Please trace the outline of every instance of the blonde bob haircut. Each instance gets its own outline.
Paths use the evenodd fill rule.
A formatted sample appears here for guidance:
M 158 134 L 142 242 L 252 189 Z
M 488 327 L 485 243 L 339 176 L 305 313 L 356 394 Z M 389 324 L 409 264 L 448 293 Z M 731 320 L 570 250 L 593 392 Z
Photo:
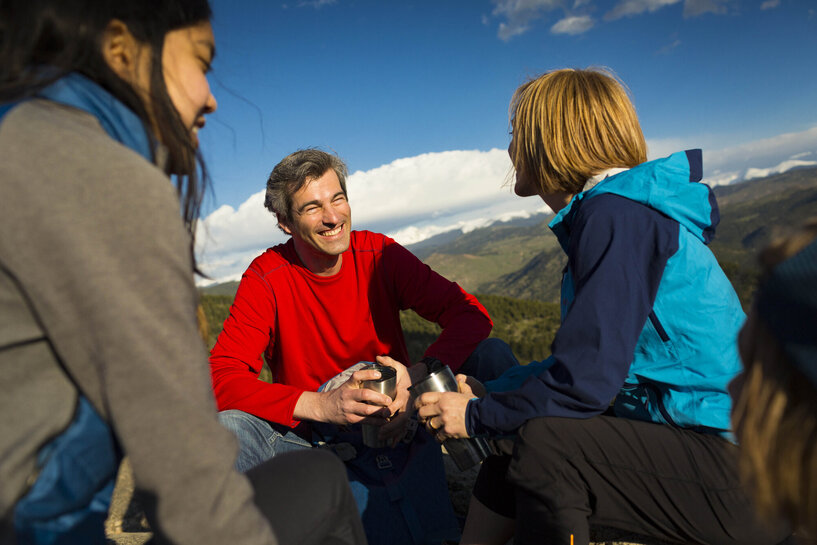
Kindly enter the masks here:
M 513 136 L 509 152 L 516 171 L 532 177 L 542 194 L 564 191 L 578 194 L 589 178 L 607 169 L 618 167 L 630 168 L 646 161 L 646 143 L 633 105 L 624 86 L 610 70 L 598 68 L 581 69 L 564 69 L 548 72 L 520 86 L 513 95 L 510 107 L 510 122 Z
M 746 484 L 751 488 L 759 515 L 773 524 L 782 516 L 794 525 L 800 543 L 817 543 L 817 408 L 817 388 L 791 364 L 781 345 L 754 306 L 740 334 L 741 353 L 744 363 L 743 381 L 733 407 L 732 424 L 740 444 L 739 468 Z M 817 219 L 812 219 L 798 231 L 769 245 L 759 256 L 766 277 L 776 265 L 798 252 L 817 238 Z

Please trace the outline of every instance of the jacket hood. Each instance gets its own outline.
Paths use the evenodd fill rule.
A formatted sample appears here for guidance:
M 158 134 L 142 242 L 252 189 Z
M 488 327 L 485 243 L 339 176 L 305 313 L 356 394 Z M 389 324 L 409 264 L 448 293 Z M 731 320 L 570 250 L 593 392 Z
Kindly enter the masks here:
M 700 148 L 676 153 L 664 158 L 643 163 L 637 166 L 606 178 L 591 188 L 576 195 L 566 207 L 558 213 L 550 223 L 551 228 L 565 248 L 567 234 L 562 223 L 577 203 L 583 199 L 606 193 L 612 193 L 646 205 L 675 220 L 695 237 L 708 244 L 712 238 L 720 218 L 715 196 L 710 187 L 700 182 L 702 178 L 702 153 Z

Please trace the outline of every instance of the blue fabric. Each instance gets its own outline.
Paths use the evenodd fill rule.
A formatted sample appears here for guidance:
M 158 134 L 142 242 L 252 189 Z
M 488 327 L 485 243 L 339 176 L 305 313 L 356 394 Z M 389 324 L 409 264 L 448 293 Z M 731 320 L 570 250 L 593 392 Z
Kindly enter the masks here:
M 481 341 L 456 372 L 458 374 L 462 374 L 473 377 L 483 383 L 499 378 L 504 373 L 511 369 L 524 369 L 519 363 L 508 344 L 500 339 L 491 337 Z
M 524 382 L 531 376 L 536 376 L 541 374 L 555 363 L 555 359 L 552 355 L 541 361 L 535 361 L 523 366 L 521 365 L 508 370 L 496 379 L 485 383 L 487 392 L 502 392 L 515 389 Z
M 350 488 L 358 508 L 369 543 L 410 544 L 436 544 L 445 539 L 458 540 L 459 530 L 448 493 L 440 445 L 423 430 L 419 430 L 409 444 L 401 443 L 395 448 L 371 448 L 363 445 L 359 423 L 342 430 L 333 424 L 313 423 L 313 428 L 322 441 L 321 445 L 337 453 L 346 464 Z M 290 431 L 276 429 L 267 421 L 241 411 L 231 410 L 219 412 L 219 421 L 239 438 L 240 453 L 235 466 L 241 471 L 246 471 L 283 452 L 313 448 L 312 445 Z
M 11 103 L 13 104 L 8 104 L 0 105 L 0 120 L 1 122 L 3 118 L 15 105 L 16 107 L 16 103 Z
M 440 444 L 427 433 L 424 428 L 419 427 L 410 443 L 401 442 L 394 448 L 369 448 L 363 444 L 359 424 L 343 430 L 327 423 L 315 426 L 328 433 L 323 436 L 329 445 L 334 446 L 339 454 L 351 447 L 357 455 L 345 461 L 350 486 L 358 506 L 367 540 L 372 545 L 435 545 L 447 540 L 458 541 L 460 536 L 459 526 L 453 510 L 447 485 Z
M 572 272 L 563 279 L 562 324 L 554 340 L 551 358 L 535 364 L 542 371 L 525 377 L 519 372 L 515 372 L 523 381 L 515 385 L 509 382 L 507 374 L 486 386 L 492 391 L 486 399 L 470 403 L 466 413 L 468 430 L 480 433 L 478 426 L 484 426 L 488 434 L 511 433 L 533 416 L 551 416 L 585 418 L 604 412 L 624 381 L 639 334 L 644 325 L 660 281 L 662 266 L 676 248 L 678 224 L 664 216 L 632 201 L 615 195 L 603 195 L 573 208 L 568 217 L 571 238 L 567 241 L 568 267 Z M 502 409 L 496 411 L 490 406 L 494 404 Z
M 513 370 L 488 386 L 493 393 L 468 405 L 465 422 L 470 433 L 508 433 L 535 416 L 591 417 L 604 411 L 614 396 L 616 413 L 620 416 L 721 433 L 728 437 L 730 402 L 725 386 L 740 368 L 735 339 L 744 317 L 735 292 L 705 244 L 712 236 L 719 215 L 710 188 L 700 183 L 700 150 L 693 150 L 641 165 L 608 178 L 575 197 L 549 224 L 569 258 L 562 286 L 562 325 L 554 341 L 552 357 L 537 365 L 541 372 L 528 374 Z
M 107 91 L 89 79 L 77 73 L 72 73 L 59 80 L 41 91 L 38 96 L 85 111 L 95 116 L 103 128 L 110 137 L 143 156 L 149 161 L 152 161 L 152 144 L 142 122 L 136 114 Z
M 17 538 L 20 543 L 43 545 L 65 545 L 79 543 L 87 544 L 106 543 L 104 527 L 120 459 L 111 430 L 84 397 L 80 397 L 74 418 L 67 430 L 43 448 L 39 454 L 41 466 L 40 473 L 34 485 L 16 505 L 14 519 Z
M 73 421 L 63 433 L 42 448 L 39 454 L 40 473 L 32 487 L 15 507 L 15 528 L 20 542 L 41 545 L 84 544 L 105 543 L 104 527 L 119 463 L 121 459 L 112 430 L 81 394 Z M 104 89 L 84 76 L 74 73 L 59 80 L 39 93 L 39 97 L 82 110 L 95 116 L 109 136 L 147 159 L 152 161 L 152 145 L 144 126 L 138 116 Z M 1 117 L 17 104 L 7 104 L 0 111 Z

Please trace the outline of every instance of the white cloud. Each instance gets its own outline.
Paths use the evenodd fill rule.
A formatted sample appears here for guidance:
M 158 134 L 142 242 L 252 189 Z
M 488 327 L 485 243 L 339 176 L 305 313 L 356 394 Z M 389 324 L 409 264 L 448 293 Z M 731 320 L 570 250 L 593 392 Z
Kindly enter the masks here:
M 494 0 L 495 7 L 491 15 L 505 18 L 505 21 L 499 24 L 498 37 L 506 42 L 513 37 L 527 32 L 530 28 L 530 23 L 541 17 L 543 13 L 563 7 L 564 0 Z
M 784 172 L 796 167 L 817 165 L 817 160 L 806 160 L 807 156 L 817 157 L 817 125 L 807 130 L 795 133 L 786 133 L 774 137 L 743 143 L 718 150 L 709 151 L 704 148 L 704 181 L 712 185 L 721 185 Z
M 336 0 L 299 0 L 296 7 L 307 7 L 320 8 L 326 5 L 331 5 L 336 3 Z
M 605 20 L 609 21 L 625 17 L 632 17 L 647 12 L 654 12 L 666 6 L 678 3 L 680 0 L 621 0 L 617 5 L 604 16 Z
M 794 156 L 798 158 L 804 157 L 803 153 L 814 152 L 817 148 L 817 125 L 807 130 L 793 133 L 786 133 L 769 138 L 743 143 L 726 148 L 709 152 L 704 152 L 704 168 L 710 170 L 716 175 L 727 171 L 744 171 L 748 168 L 767 168 L 771 165 L 776 165 L 790 159 Z
M 610 21 L 625 17 L 631 17 L 645 13 L 652 13 L 664 7 L 676 4 L 682 0 L 620 0 L 604 17 L 605 21 Z M 732 0 L 683 0 L 684 3 L 683 12 L 683 17 L 688 18 L 697 16 L 707 13 L 723 14 L 727 12 L 726 5 Z
M 689 142 L 679 139 L 647 139 L 648 156 L 648 160 L 652 160 L 665 157 L 675 152 L 700 145 L 693 142 Z
M 737 181 L 741 181 L 741 176 L 740 172 L 735 171 L 709 176 L 705 176 L 703 181 L 712 187 L 722 185 L 728 185 Z
M 726 5 L 729 0 L 685 0 L 683 16 L 687 18 L 695 17 L 706 13 L 723 14 L 727 12 Z
M 387 233 L 391 237 L 405 245 L 413 244 L 439 234 L 455 230 L 467 233 L 475 229 L 487 226 L 497 222 L 504 222 L 520 218 L 526 218 L 539 213 L 552 212 L 541 200 L 530 198 L 532 199 L 505 201 L 496 205 L 466 211 L 458 216 L 444 218 L 443 223 L 439 224 L 428 222 L 406 227 Z
M 494 0 L 495 7 L 491 16 L 503 18 L 498 27 L 498 38 L 507 41 L 530 30 L 534 21 L 541 18 L 548 12 L 559 9 L 565 12 L 564 17 L 550 27 L 551 33 L 575 35 L 586 32 L 595 26 L 595 22 L 589 14 L 595 10 L 595 0 L 574 0 L 569 8 L 570 0 Z M 683 2 L 683 17 L 688 18 L 699 16 L 707 13 L 722 14 L 727 13 L 727 6 L 737 0 L 619 0 L 603 17 L 604 21 L 610 22 L 625 17 L 632 17 L 646 13 L 653 13 L 665 7 Z M 765 0 L 760 9 L 770 9 L 779 5 L 780 0 Z M 489 19 L 483 16 L 483 24 Z M 670 48 L 681 43 L 676 41 Z
M 792 159 L 783 162 L 773 167 L 764 169 L 760 168 L 751 168 L 747 169 L 744 179 L 746 180 L 764 177 L 785 172 L 794 168 L 812 166 L 817 165 L 817 161 L 807 161 Z
M 515 36 L 520 35 L 528 31 L 530 27 L 525 20 L 525 22 L 507 23 L 500 23 L 498 29 L 498 37 L 504 41 L 508 41 Z
M 199 222 L 196 239 L 197 243 L 197 257 L 203 271 L 218 282 L 237 279 L 250 262 L 255 257 L 264 249 L 285 240 L 285 235 L 278 229 L 275 217 L 263 207 L 264 191 L 252 195 L 237 209 L 224 205 Z
M 780 4 L 780 0 L 766 0 L 761 4 L 760 9 L 762 10 L 766 10 L 775 8 L 779 6 Z
M 370 171 L 357 171 L 350 175 L 347 186 L 353 213 L 353 226 L 357 229 L 368 229 L 388 234 L 403 244 L 415 243 L 434 235 L 456 229 L 466 231 L 498 221 L 548 210 L 538 198 L 519 199 L 504 184 L 510 171 L 510 163 L 506 150 L 493 149 L 489 151 L 449 151 L 399 159 Z M 263 206 L 263 191 L 250 196 L 238 209 L 226 206 L 217 209 L 200 223 L 198 252 L 200 265 L 216 282 L 238 279 L 252 259 L 268 247 L 286 240 L 286 236 L 277 229 L 275 219 Z M 784 171 L 797 166 L 817 165 L 817 125 L 807 130 L 712 150 L 704 149 L 704 180 L 713 185 L 721 185 Z M 682 139 L 648 140 L 649 158 L 654 159 L 703 144 Z
M 564 34 L 575 35 L 583 33 L 591 29 L 594 25 L 593 19 L 589 16 L 574 16 L 566 17 L 555 24 L 551 27 L 551 32 L 555 34 Z
M 540 199 L 519 199 L 504 185 L 511 167 L 506 150 L 493 149 L 489 151 L 451 151 L 425 154 L 397 160 L 372 170 L 354 172 L 347 180 L 354 229 L 368 229 L 393 235 L 397 240 L 408 244 L 451 229 L 467 229 L 506 217 L 528 214 L 542 207 Z M 227 206 L 221 207 L 202 221 L 198 235 L 198 254 L 203 270 L 216 280 L 221 281 L 238 278 L 252 259 L 267 247 L 287 239 L 277 228 L 275 219 L 263 206 L 263 191 L 253 195 L 237 209 Z
M 666 45 L 657 51 L 656 54 L 660 55 L 667 54 L 681 45 L 681 40 L 675 39 L 674 41 Z
M 408 158 L 398 159 L 386 165 L 367 171 L 357 171 L 350 176 L 347 185 L 356 223 L 383 225 L 395 224 L 418 218 L 446 216 L 465 208 L 472 208 L 487 203 L 501 195 L 501 187 L 510 169 L 510 163 L 506 150 L 493 149 L 489 151 L 451 151 L 425 154 Z

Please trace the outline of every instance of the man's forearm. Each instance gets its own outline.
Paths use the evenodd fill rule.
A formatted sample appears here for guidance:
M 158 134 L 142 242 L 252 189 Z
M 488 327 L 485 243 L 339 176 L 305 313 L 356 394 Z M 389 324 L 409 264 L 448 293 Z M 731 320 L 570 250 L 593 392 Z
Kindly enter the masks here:
M 295 406 L 293 413 L 293 419 L 297 420 L 318 421 L 325 421 L 324 399 L 325 394 L 318 392 L 304 391 L 299 398 Z
M 379 414 L 387 410 L 392 401 L 390 397 L 370 389 L 360 387 L 365 380 L 377 380 L 381 374 L 377 371 L 372 369 L 356 371 L 342 386 L 326 392 L 316 392 L 306 391 L 302 392 L 296 403 L 293 413 L 293 418 L 297 420 L 307 420 L 333 423 L 343 425 L 358 423 L 365 418 L 385 421 L 387 414 L 383 415 Z

